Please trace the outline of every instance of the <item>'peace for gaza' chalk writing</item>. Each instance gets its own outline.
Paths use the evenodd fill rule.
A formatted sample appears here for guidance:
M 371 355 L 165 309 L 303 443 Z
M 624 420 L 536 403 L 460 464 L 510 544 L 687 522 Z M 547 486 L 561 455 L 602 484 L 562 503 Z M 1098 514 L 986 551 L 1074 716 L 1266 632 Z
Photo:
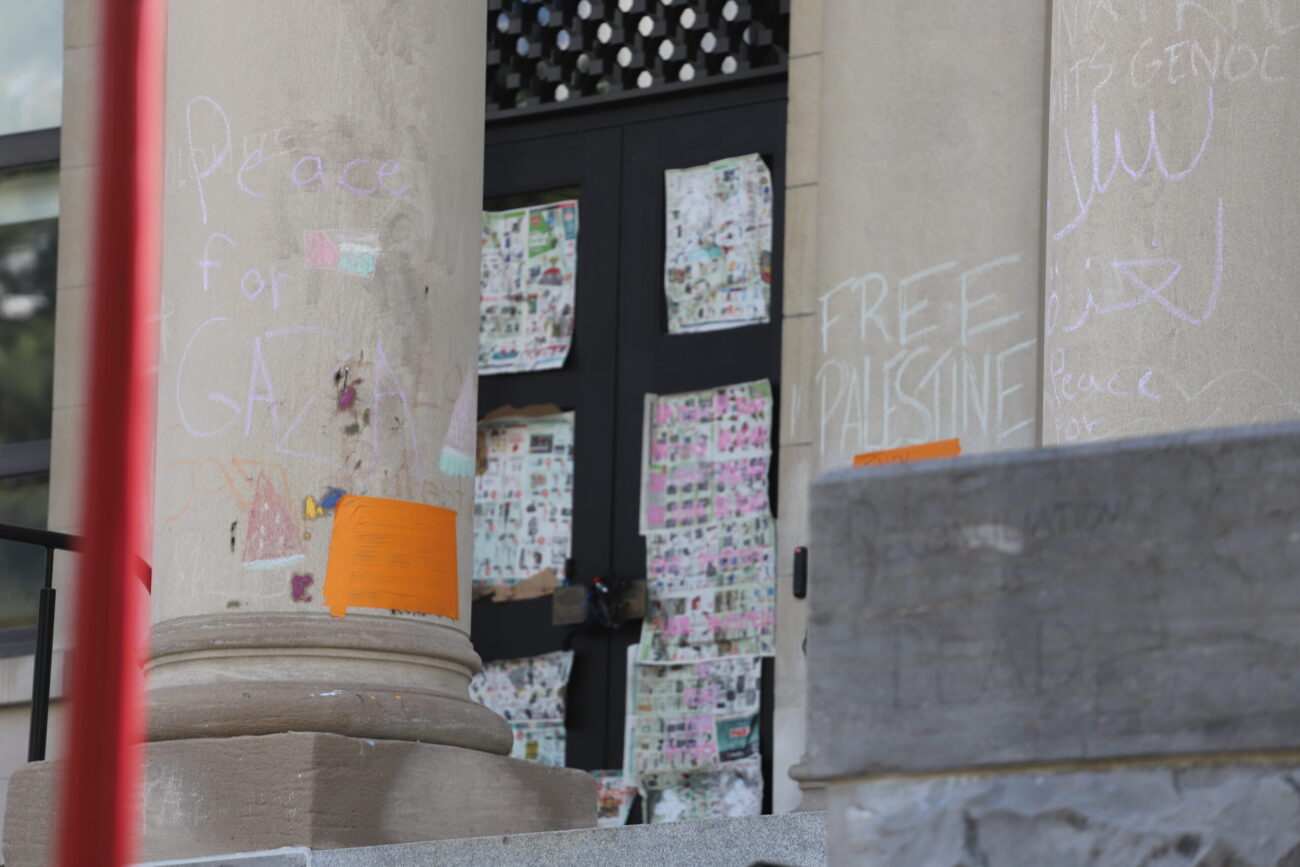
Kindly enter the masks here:
M 310 154 L 302 156 L 286 171 L 282 169 L 270 177 L 261 168 L 286 154 L 266 154 L 260 147 L 248 153 L 235 174 L 235 182 L 241 192 L 252 198 L 266 198 L 268 186 L 277 176 L 282 184 L 286 179 L 295 187 L 301 189 L 319 185 L 318 189 L 339 188 L 357 196 L 384 195 L 398 198 L 410 190 L 394 178 L 402 171 L 399 160 L 359 157 L 346 161 L 332 180 L 324 157 Z M 209 221 L 204 182 L 221 168 L 232 155 L 232 132 L 229 118 L 217 100 L 199 95 L 186 106 L 186 126 L 190 165 L 196 180 L 201 214 L 204 225 Z M 201 121 L 202 115 L 207 115 L 209 124 L 216 122 L 217 138 L 210 157 L 196 139 L 196 121 Z

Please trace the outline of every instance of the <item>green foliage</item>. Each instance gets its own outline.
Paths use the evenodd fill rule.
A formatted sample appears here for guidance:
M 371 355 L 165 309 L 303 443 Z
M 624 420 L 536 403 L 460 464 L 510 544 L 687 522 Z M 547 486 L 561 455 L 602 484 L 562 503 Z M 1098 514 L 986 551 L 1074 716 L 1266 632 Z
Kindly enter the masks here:
M 57 264 L 57 220 L 42 220 L 0 227 L 0 296 L 44 297 L 45 306 L 29 318 L 0 318 L 0 444 L 50 438 L 54 352 L 54 323 L 55 275 Z
M 57 220 L 50 219 L 0 226 L 0 321 L 0 445 L 48 439 L 51 432 L 54 349 L 54 306 L 57 259 Z M 0 628 L 34 623 L 44 566 L 43 548 L 0 541 Z M 39 528 L 46 527 L 49 487 L 47 474 L 0 479 L 0 522 Z
M 44 551 L 40 547 L 10 542 L 0 542 L 0 628 L 35 623 L 39 589 L 43 581 Z M 38 528 L 45 528 L 48 499 L 48 477 L 43 475 L 0 479 L 0 522 Z

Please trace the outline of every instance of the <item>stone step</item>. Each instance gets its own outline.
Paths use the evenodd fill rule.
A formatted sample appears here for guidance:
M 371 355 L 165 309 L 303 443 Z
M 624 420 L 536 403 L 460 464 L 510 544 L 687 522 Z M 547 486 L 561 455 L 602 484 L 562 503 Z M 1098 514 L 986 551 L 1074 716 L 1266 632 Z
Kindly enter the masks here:
M 182 860 L 149 862 L 138 867 L 175 867 L 180 864 L 207 867 L 422 867 L 426 865 L 460 865 L 464 867 L 496 867 L 595 864 L 604 863 L 630 867 L 667 867 L 671 865 L 700 865 L 704 867 L 747 867 L 758 863 L 791 867 L 819 867 L 826 864 L 826 813 L 800 813 L 784 815 L 471 838 L 321 851 L 299 847 Z

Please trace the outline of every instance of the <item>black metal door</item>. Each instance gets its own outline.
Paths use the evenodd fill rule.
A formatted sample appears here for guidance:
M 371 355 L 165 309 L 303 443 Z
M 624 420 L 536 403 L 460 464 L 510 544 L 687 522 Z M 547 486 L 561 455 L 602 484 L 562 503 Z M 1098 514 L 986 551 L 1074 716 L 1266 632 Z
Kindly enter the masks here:
M 666 394 L 764 378 L 771 380 L 779 400 L 783 200 L 775 196 L 771 323 L 699 334 L 669 336 L 662 280 L 665 221 L 664 171 L 757 152 L 772 170 L 774 190 L 784 190 L 785 84 L 781 81 L 734 87 L 689 97 L 653 99 L 538 118 L 496 122 L 488 128 L 484 200 L 491 205 L 574 197 L 580 201 L 575 338 L 565 367 L 560 371 L 480 377 L 479 414 L 509 403 L 517 407 L 551 402 L 576 413 L 572 580 L 588 584 L 593 577 L 644 578 L 645 546 L 638 527 L 643 396 L 648 392 Z M 614 630 L 573 630 L 551 625 L 551 598 L 505 603 L 475 602 L 471 638 L 485 660 L 516 658 L 560 649 L 568 638 L 576 655 L 567 700 L 567 764 L 582 769 L 619 768 L 622 761 L 626 648 L 639 639 L 639 622 Z M 765 695 L 762 730 L 765 773 L 771 755 L 771 665 L 764 665 Z M 771 503 L 776 504 L 776 452 L 773 448 Z

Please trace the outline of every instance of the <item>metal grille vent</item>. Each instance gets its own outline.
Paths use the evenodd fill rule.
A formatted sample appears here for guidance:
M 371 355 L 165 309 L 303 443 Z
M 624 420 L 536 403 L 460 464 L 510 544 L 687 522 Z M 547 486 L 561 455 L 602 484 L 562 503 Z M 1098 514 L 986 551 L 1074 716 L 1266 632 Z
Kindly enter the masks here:
M 785 65 L 788 44 L 790 0 L 487 0 L 487 112 L 490 116 L 526 107 L 571 103 L 597 96 L 628 95 L 652 89 L 679 87 L 715 78 L 742 77 L 757 70 L 776 71 Z

